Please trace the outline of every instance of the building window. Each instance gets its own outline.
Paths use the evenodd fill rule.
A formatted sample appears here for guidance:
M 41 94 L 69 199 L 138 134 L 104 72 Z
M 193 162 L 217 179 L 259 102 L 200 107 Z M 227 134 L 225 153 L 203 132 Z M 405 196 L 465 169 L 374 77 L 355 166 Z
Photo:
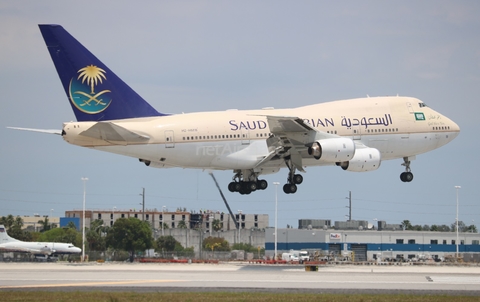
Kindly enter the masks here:
M 185 215 L 182 215 L 182 220 L 185 221 L 186 217 Z
M 137 218 L 138 218 L 138 214 L 134 214 L 134 217 Z
M 258 215 L 254 215 L 254 221 L 258 221 Z
M 175 228 L 175 222 L 172 222 L 171 224 L 171 228 Z
M 210 227 L 210 223 L 208 222 L 206 222 L 206 228 L 209 229 Z
M 443 244 L 447 244 L 447 240 L 443 240 Z
M 472 245 L 479 245 L 479 240 L 472 240 Z
M 223 221 L 224 217 L 224 216 L 222 213 L 220 216 L 220 221 Z
M 101 219 L 102 216 L 101 213 L 98 213 L 98 219 Z
M 121 214 L 121 218 L 125 218 L 125 214 Z
M 162 221 L 163 217 L 162 218 L 162 214 L 159 215 L 159 220 Z
M 454 245 L 455 245 L 455 240 L 451 240 L 451 244 Z
M 171 218 L 172 221 L 175 220 L 175 214 L 174 216 L 172 213 Z
M 415 239 L 409 239 L 408 242 L 408 244 L 415 244 Z
M 110 227 L 114 226 L 113 225 L 113 221 L 110 221 Z
M 464 245 L 464 240 L 461 240 L 460 243 L 460 245 Z
M 396 244 L 404 244 L 404 239 L 396 239 Z
M 430 240 L 430 244 L 433 244 L 431 245 L 436 244 L 434 245 L 438 244 L 438 240 Z
M 149 214 L 145 214 L 146 218 L 146 220 L 149 220 Z
M 110 219 L 113 219 L 113 214 L 114 213 L 110 214 Z
M 241 224 L 241 228 L 244 229 L 245 227 L 245 223 L 242 222 Z
M 256 221 L 254 224 L 255 229 L 256 228 L 258 228 L 258 223 Z

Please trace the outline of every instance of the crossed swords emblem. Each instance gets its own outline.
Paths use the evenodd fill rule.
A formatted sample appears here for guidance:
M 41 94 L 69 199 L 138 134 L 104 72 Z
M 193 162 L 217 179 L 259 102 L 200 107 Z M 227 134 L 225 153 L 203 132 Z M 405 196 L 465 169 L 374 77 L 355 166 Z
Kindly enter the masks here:
M 89 94 L 82 91 L 77 91 L 73 93 L 78 94 L 79 94 L 84 96 L 88 98 L 84 103 L 79 105 L 82 106 L 82 107 L 86 105 L 91 106 L 91 104 L 90 104 L 92 101 L 96 103 L 95 105 L 105 105 L 107 104 L 103 102 L 103 99 L 99 99 L 97 98 L 106 93 L 111 92 L 110 90 L 104 90 L 92 96 Z

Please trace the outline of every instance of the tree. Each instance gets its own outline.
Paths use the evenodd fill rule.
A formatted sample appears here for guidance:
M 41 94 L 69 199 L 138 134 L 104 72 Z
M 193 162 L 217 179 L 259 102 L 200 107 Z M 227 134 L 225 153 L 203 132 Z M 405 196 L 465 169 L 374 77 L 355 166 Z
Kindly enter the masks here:
M 217 232 L 221 230 L 222 228 L 223 230 L 223 223 L 218 219 L 214 219 L 212 222 L 212 229 Z
M 42 225 L 42 229 L 41 232 L 44 232 L 50 230 L 50 226 L 48 216 L 46 216 L 45 215 L 44 220 L 39 220 L 38 223 Z
M 180 222 L 179 220 L 179 224 L 178 222 L 177 228 L 184 229 L 188 228 L 187 227 L 185 220 L 181 220 Z
M 170 236 L 162 236 L 157 239 L 156 244 L 156 251 L 174 251 L 177 242 L 175 238 L 173 236 L 169 235 Z
M 203 240 L 202 247 L 205 249 L 211 249 L 212 245 L 216 244 L 214 243 L 218 243 L 220 244 L 214 248 L 218 251 L 229 251 L 231 250 L 228 242 L 223 238 L 213 237 L 209 236 L 211 237 L 208 237 Z
M 106 238 L 107 246 L 128 251 L 130 254 L 130 263 L 134 260 L 135 251 L 141 250 L 142 251 L 149 249 L 153 247 L 152 231 L 149 222 L 140 220 L 136 218 L 131 217 L 129 218 L 121 218 L 116 220 L 113 226 L 108 233 Z
M 409 220 L 404 220 L 401 222 L 401 226 L 402 226 L 404 230 L 412 230 L 412 226 Z
M 430 231 L 439 231 L 439 227 L 437 225 L 433 225 L 430 227 Z
M 462 221 L 458 221 L 458 231 L 461 232 L 465 232 L 466 228 L 466 226 L 464 222 Z M 456 232 L 456 222 L 455 222 L 451 224 L 451 230 L 452 232 Z
M 442 225 L 438 226 L 438 231 L 444 232 L 448 232 L 450 231 L 450 227 L 444 224 L 445 225 Z
M 77 228 L 74 222 L 72 221 L 71 221 L 67 224 L 66 228 L 71 228 L 76 230 Z
M 476 226 L 472 224 L 473 225 L 468 226 L 465 231 L 468 232 L 475 233 L 479 232 L 478 231 Z

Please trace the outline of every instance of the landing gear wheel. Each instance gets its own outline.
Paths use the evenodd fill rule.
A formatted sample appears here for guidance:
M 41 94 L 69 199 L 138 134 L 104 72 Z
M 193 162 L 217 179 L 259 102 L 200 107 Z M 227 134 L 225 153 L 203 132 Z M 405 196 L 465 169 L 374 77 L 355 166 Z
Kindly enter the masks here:
M 303 181 L 303 176 L 300 174 L 295 174 L 293 177 L 293 183 L 298 185 L 299 183 L 300 185 Z
M 252 192 L 257 190 L 257 183 L 252 181 L 253 182 L 247 182 L 247 186 L 250 191 Z
M 236 183 L 234 182 L 230 182 L 228 186 L 228 190 L 231 192 L 236 192 Z
M 401 172 L 400 178 L 402 182 L 411 182 L 413 179 L 413 173 L 409 172 L 403 172 L 402 174 Z
M 257 183 L 257 190 L 265 190 L 268 186 L 268 182 L 265 180 L 258 180 Z
M 284 193 L 289 194 L 291 194 L 296 193 L 297 189 L 297 186 L 294 184 L 288 184 L 288 183 L 284 185 L 283 188 Z

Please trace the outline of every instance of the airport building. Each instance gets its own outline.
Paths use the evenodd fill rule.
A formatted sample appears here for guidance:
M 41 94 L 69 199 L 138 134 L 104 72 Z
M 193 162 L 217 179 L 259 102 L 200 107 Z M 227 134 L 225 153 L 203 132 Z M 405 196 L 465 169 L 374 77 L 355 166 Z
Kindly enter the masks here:
M 103 220 L 105 226 L 112 226 L 116 219 L 132 217 L 147 221 L 152 225 L 153 229 L 201 229 L 211 231 L 228 231 L 237 229 L 231 215 L 223 212 L 207 210 L 193 211 L 189 212 L 185 210 L 168 211 L 168 209 L 163 209 L 159 211 L 156 209 L 149 209 L 144 212 L 137 210 L 116 210 L 118 209 L 88 210 L 85 211 L 85 224 L 83 222 L 83 210 L 78 210 L 65 211 L 65 217 L 70 218 L 80 218 L 80 226 L 84 225 L 89 228 L 92 221 L 99 219 Z M 265 214 L 245 214 L 240 212 L 235 214 L 235 218 L 239 225 L 240 229 L 245 229 L 262 230 L 268 227 L 269 216 Z
M 410 231 L 404 231 L 400 226 L 395 230 L 383 230 L 363 228 L 351 229 L 336 229 L 324 227 L 320 228 L 286 229 L 277 229 L 277 253 L 287 252 L 292 249 L 297 250 L 303 250 L 318 251 L 322 254 L 340 258 L 345 255 L 350 255 L 354 251 L 355 261 L 363 261 L 379 259 L 416 259 L 429 258 L 433 259 L 455 254 L 457 246 L 456 232 Z M 459 253 L 466 254 L 480 261 L 480 235 L 476 233 L 470 233 L 460 232 L 458 242 Z M 267 254 L 273 255 L 275 248 L 274 243 L 275 239 L 274 228 L 268 228 L 265 233 L 265 247 Z

